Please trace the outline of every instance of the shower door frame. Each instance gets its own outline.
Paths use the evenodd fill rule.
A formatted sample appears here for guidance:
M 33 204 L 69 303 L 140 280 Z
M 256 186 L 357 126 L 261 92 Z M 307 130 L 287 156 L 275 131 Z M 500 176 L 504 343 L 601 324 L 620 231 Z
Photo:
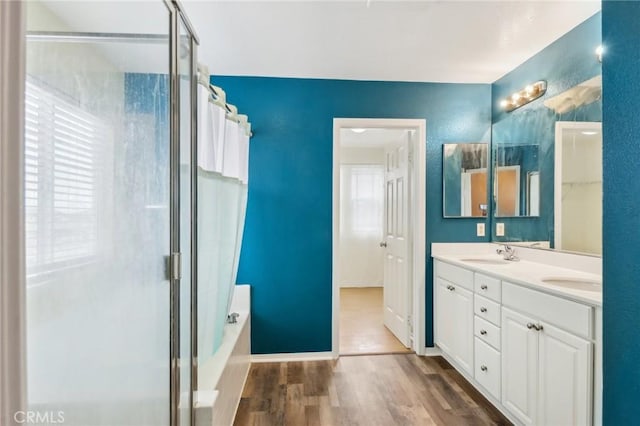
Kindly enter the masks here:
M 170 203 L 171 207 L 170 276 L 170 317 L 170 426 L 180 426 L 180 414 L 179 407 L 181 398 L 180 343 L 180 291 L 181 281 L 180 210 L 181 188 L 180 181 L 180 124 L 179 43 L 179 29 L 181 22 L 188 34 L 190 41 L 191 64 L 190 89 L 191 108 L 190 153 L 191 158 L 190 179 L 191 220 L 190 293 L 190 358 L 189 362 L 190 386 L 189 395 L 190 417 L 190 426 L 195 426 L 194 396 L 197 389 L 197 186 L 197 49 L 199 39 L 179 0 L 163 0 L 170 12 L 170 90 L 171 106 L 170 110 L 171 168 L 171 190 Z
M 16 23 L 1 30 L 0 35 L 11 44 L 15 60 L 10 63 L 0 62 L 3 81 L 6 72 L 16 81 L 11 92 L 3 100 L 2 108 L 11 103 L 14 107 L 13 114 L 8 116 L 8 127 L 3 129 L 0 151 L 10 164 L 4 161 L 0 165 L 3 184 L 0 193 L 0 210 L 3 254 L 0 258 L 0 293 L 9 297 L 2 299 L 2 321 L 10 317 L 11 323 L 8 339 L 2 334 L 1 348 L 3 376 L 11 379 L 13 394 L 5 395 L 3 387 L 0 402 L 3 415 L 26 408 L 26 308 L 24 250 L 24 214 L 22 210 L 24 186 L 22 158 L 24 150 L 24 101 L 26 34 L 24 29 L 25 9 L 22 2 L 3 3 L 0 18 Z M 191 94 L 190 111 L 190 199 L 191 203 L 190 222 L 191 239 L 189 247 L 191 251 L 190 285 L 191 289 L 190 312 L 190 354 L 189 365 L 190 383 L 189 396 L 190 426 L 195 426 L 194 393 L 197 387 L 197 148 L 197 50 L 199 39 L 179 0 L 161 0 L 169 11 L 170 131 L 170 248 L 167 268 L 170 285 L 170 343 L 169 420 L 171 426 L 181 426 L 179 413 L 180 393 L 180 288 L 181 281 L 180 242 L 180 96 L 178 65 L 179 23 L 183 25 L 189 38 L 191 58 L 190 89 Z M 145 38 L 144 34 L 79 33 L 43 33 L 38 36 L 54 39 L 74 38 L 119 41 L 136 38 Z M 146 39 L 152 42 L 159 37 L 147 35 Z M 13 185 L 8 189 L 3 186 L 5 182 Z M 10 245 L 12 250 L 4 250 L 6 245 Z M 5 376 L 5 366 L 11 374 Z M 20 161 L 13 161 L 17 155 Z M 14 6 L 5 9 L 4 5 Z

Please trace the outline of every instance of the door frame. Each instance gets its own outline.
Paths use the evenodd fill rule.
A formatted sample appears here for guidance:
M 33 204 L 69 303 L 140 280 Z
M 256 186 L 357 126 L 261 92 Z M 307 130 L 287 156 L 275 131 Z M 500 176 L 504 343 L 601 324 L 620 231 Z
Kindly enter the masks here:
M 412 269 L 411 273 L 412 305 L 412 321 L 413 337 L 411 349 L 418 355 L 426 354 L 425 317 L 426 294 L 425 289 L 426 267 L 426 119 L 343 118 L 333 118 L 333 176 L 332 207 L 332 357 L 339 358 L 340 270 L 339 237 L 340 231 L 340 131 L 344 128 L 412 129 L 416 131 L 418 137 L 411 141 L 410 146 L 413 165 L 410 170 L 411 182 L 410 207 L 410 221 L 412 232 L 414 236 L 411 246 Z
M 554 235 L 553 248 L 562 250 L 561 246 L 562 240 L 562 221 L 561 217 L 562 213 L 562 172 L 563 154 L 561 149 L 563 140 L 562 135 L 562 130 L 568 129 L 577 130 L 592 130 L 596 128 L 602 132 L 602 122 L 592 122 L 582 121 L 578 122 L 562 121 L 555 122 L 554 157 Z
M 0 424 L 17 424 L 17 420 L 14 416 L 26 409 L 26 296 L 25 277 L 23 192 L 24 109 L 25 65 L 25 27 L 26 3 L 15 2 L 0 2 L 0 42 L 0 91 L 2 95 L 0 99 L 0 236 L 0 341 L 0 414 Z

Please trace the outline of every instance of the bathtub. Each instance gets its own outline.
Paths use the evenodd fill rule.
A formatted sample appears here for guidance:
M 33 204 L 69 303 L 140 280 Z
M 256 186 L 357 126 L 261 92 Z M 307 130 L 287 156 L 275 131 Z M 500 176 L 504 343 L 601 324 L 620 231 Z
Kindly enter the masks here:
M 232 425 L 234 420 L 249 370 L 251 361 L 250 334 L 250 285 L 237 285 L 235 289 L 230 311 L 238 313 L 237 323 L 231 324 L 225 324 L 222 342 L 215 354 L 198 368 L 198 389 L 194 396 L 195 413 L 197 426 L 215 426 Z

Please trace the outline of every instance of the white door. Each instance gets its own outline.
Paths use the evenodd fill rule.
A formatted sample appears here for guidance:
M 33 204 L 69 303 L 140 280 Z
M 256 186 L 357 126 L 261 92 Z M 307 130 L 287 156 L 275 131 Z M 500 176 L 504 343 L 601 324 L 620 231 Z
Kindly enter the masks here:
M 534 324 L 534 320 L 502 307 L 502 404 L 523 423 L 527 425 L 538 424 L 536 417 L 537 411 L 538 354 L 538 332 L 533 328 L 528 328 L 527 324 Z
M 543 323 L 543 327 L 539 334 L 539 359 L 538 424 L 545 425 L 582 425 L 591 424 L 591 384 L 592 346 L 590 342 Z
M 385 197 L 384 240 L 381 244 L 385 249 L 384 276 L 384 324 L 406 347 L 410 347 L 410 276 L 411 266 L 409 256 L 410 239 L 408 230 L 409 218 L 409 135 L 401 141 L 386 148 L 385 173 Z

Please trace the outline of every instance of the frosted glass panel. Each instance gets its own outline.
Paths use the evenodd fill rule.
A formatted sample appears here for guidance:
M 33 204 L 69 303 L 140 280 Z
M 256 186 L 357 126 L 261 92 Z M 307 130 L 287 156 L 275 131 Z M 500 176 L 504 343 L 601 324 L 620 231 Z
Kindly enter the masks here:
M 26 197 L 28 345 L 28 404 L 31 411 L 56 414 L 49 422 L 74 426 L 169 425 L 170 332 L 169 283 L 166 279 L 166 257 L 170 250 L 169 184 L 170 180 L 168 11 L 162 2 L 146 4 L 161 18 L 157 37 L 153 44 L 132 38 L 130 42 L 28 40 L 27 51 L 26 157 L 25 162 Z M 75 7 L 73 3 L 50 4 L 53 9 L 29 1 L 28 30 L 74 32 L 58 15 L 60 7 Z M 124 2 L 122 13 L 128 13 Z

